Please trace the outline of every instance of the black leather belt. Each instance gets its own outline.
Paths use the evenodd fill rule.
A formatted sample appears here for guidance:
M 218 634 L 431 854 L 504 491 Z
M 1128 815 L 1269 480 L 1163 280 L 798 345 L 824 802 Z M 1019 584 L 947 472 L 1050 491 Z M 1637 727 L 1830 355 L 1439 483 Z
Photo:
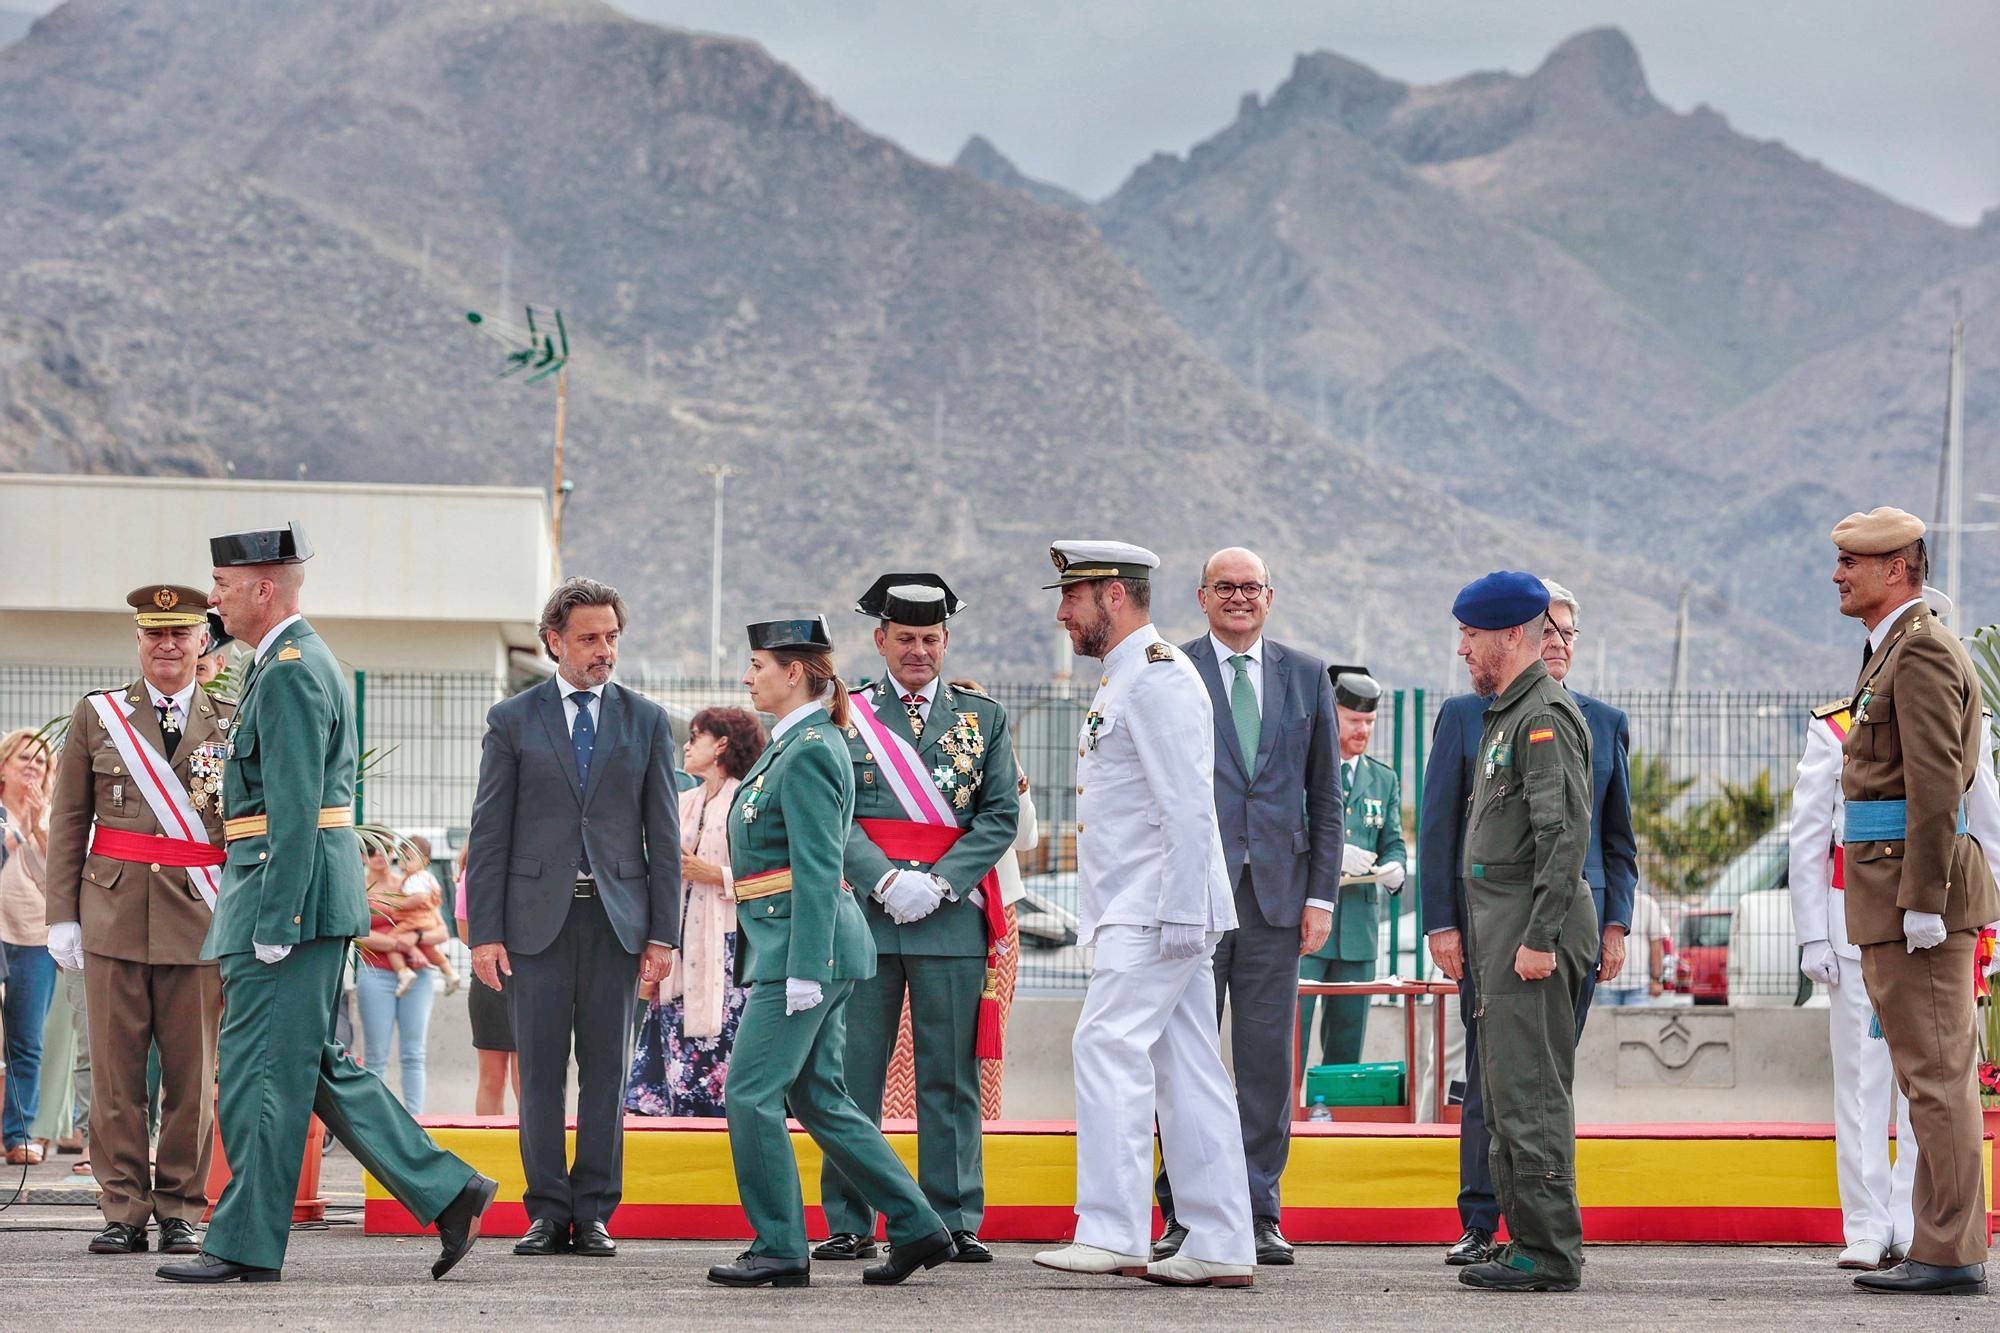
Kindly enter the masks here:
M 598 896 L 596 880 L 592 876 L 581 876 L 575 881 L 573 895 L 574 899 L 593 899 Z

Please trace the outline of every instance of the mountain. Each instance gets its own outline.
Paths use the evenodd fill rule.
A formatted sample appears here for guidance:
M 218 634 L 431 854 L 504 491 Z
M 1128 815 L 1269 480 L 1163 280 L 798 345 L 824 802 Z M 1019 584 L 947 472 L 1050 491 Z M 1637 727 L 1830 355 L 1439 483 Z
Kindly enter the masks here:
M 34 23 L 37 16 L 33 14 L 14 10 L 0 9 L 0 47 L 5 47 L 23 36 Z
M 705 663 L 709 483 L 699 465 L 731 464 L 724 591 L 732 624 L 795 608 L 838 609 L 882 567 L 940 567 L 974 607 L 959 629 L 968 670 L 1041 673 L 1057 655 L 1045 550 L 1060 535 L 1116 535 L 1152 543 L 1166 559 L 1160 617 L 1169 633 L 1192 632 L 1197 561 L 1214 547 L 1244 540 L 1269 553 L 1285 596 L 1285 636 L 1329 653 L 1365 637 L 1385 676 L 1435 682 L 1448 660 L 1450 592 L 1496 564 L 1557 570 L 1591 602 L 1624 682 L 1663 680 L 1679 573 L 1589 553 L 1536 517 L 1481 515 L 1407 470 L 1327 438 L 1251 391 L 1183 331 L 1085 219 L 920 161 L 848 120 L 803 80 L 750 43 L 650 27 L 583 0 L 73 0 L 0 55 L 0 235 L 0 301 L 13 365 L 0 422 L 0 466 L 312 476 L 332 480 L 544 481 L 553 387 L 494 381 L 500 351 L 467 328 L 462 312 L 530 298 L 562 307 L 572 336 L 565 564 L 619 582 L 634 604 L 633 648 L 663 666 Z M 1709 656 L 1714 679 L 1807 651 L 1789 634 L 1746 618 L 1730 632 L 1754 657 Z
M 1827 365 L 1857 370 L 1884 329 L 1909 319 L 1923 297 L 2000 260 L 2000 215 L 1965 230 L 1897 204 L 1782 147 L 1737 135 L 1715 111 L 1674 112 L 1652 96 L 1633 45 L 1616 30 L 1590 30 L 1562 44 L 1530 75 L 1482 73 L 1427 88 L 1397 82 L 1333 53 L 1304 54 L 1271 96 L 1246 95 L 1234 122 L 1184 155 L 1156 155 L 1092 212 L 1102 233 L 1192 334 L 1256 389 L 1361 452 L 1436 478 L 1457 499 L 1502 518 L 1549 512 L 1586 545 L 1657 563 L 1703 570 L 1730 598 L 1815 640 L 1846 642 L 1808 592 L 1763 578 L 1776 548 L 1822 553 L 1830 520 L 1893 492 L 1933 493 L 1936 444 L 1898 443 L 1899 473 L 1856 473 L 1847 460 L 1872 453 L 1874 426 L 1899 398 L 1926 396 L 1941 415 L 1942 354 L 1912 358 L 1909 328 L 1872 374 L 1826 379 Z M 1795 490 L 1801 465 L 1849 490 L 1845 501 Z
M 989 183 L 1026 196 L 1042 204 L 1075 212 L 1087 211 L 1089 205 L 1079 196 L 1059 186 L 1029 177 L 982 135 L 974 134 L 966 141 L 953 163 L 955 167 Z

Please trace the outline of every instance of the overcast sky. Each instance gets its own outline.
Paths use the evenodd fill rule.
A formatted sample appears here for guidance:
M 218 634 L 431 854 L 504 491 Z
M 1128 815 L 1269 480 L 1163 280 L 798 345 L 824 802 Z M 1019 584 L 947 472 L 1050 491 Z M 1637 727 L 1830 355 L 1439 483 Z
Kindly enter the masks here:
M 862 124 L 930 160 L 949 161 L 970 132 L 983 132 L 1026 171 L 1096 200 L 1156 150 L 1183 151 L 1232 120 L 1242 92 L 1273 90 L 1301 50 L 1331 49 L 1401 80 L 1428 84 L 1486 68 L 1528 72 L 1562 39 L 1590 26 L 1617 25 L 1635 41 L 1655 95 L 1679 111 L 1707 102 L 1747 135 L 1774 139 L 1903 201 L 1964 224 L 2000 202 L 2000 0 L 1254 0 L 612 0 L 627 12 L 675 25 L 752 37 L 794 67 Z

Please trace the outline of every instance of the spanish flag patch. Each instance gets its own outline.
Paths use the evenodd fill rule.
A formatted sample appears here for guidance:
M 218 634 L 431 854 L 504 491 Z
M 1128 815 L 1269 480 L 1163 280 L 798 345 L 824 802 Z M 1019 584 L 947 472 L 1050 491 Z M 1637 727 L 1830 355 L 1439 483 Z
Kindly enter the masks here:
M 1552 740 L 1555 734 L 1553 728 L 1532 729 L 1528 734 L 1527 740 L 1531 744 L 1544 742 Z

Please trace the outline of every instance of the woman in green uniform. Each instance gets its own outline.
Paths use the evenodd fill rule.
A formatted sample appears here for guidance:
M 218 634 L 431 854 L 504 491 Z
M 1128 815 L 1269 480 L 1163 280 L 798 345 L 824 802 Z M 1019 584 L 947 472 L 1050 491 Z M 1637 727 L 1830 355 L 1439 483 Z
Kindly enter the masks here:
M 778 718 L 769 746 L 742 779 L 729 818 L 729 841 L 739 925 L 738 974 L 750 989 L 727 1078 L 725 1105 L 739 1196 L 756 1238 L 735 1263 L 710 1267 L 709 1280 L 731 1286 L 809 1286 L 809 1254 L 798 1171 L 786 1121 L 786 1104 L 822 1151 L 889 1221 L 890 1257 L 863 1271 L 867 1284 L 892 1284 L 953 1257 L 952 1238 L 876 1125 L 859 1111 L 845 1090 L 842 1067 L 845 1008 L 855 982 L 874 975 L 875 952 L 864 917 L 841 876 L 854 799 L 852 768 L 846 745 L 847 693 L 835 674 L 824 617 L 756 623 L 748 627 L 751 662 L 743 680 L 754 707 Z

